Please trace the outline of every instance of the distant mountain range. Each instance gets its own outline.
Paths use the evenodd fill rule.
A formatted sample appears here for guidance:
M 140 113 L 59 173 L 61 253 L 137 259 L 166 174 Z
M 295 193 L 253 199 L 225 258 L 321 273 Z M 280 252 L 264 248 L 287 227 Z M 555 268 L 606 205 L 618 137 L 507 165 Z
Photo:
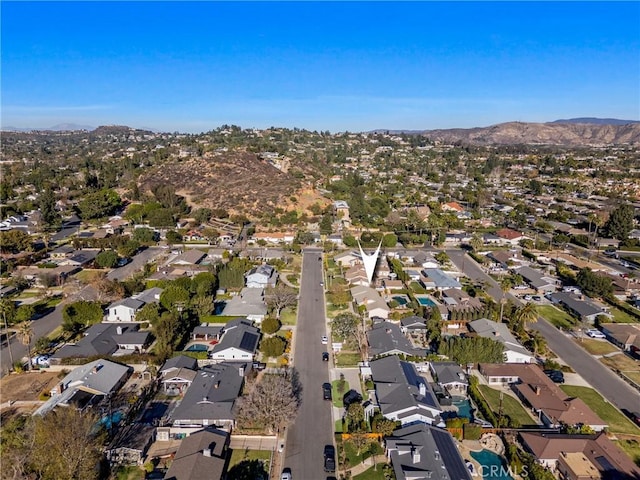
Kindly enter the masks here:
M 50 127 L 42 128 L 37 128 L 27 127 L 23 128 L 10 126 L 3 126 L 2 129 L 4 131 L 25 132 L 36 131 L 79 131 L 84 130 L 91 131 L 96 127 L 85 125 L 81 125 L 70 123 L 62 123 Z
M 635 124 L 640 123 L 640 120 L 625 120 L 609 118 L 582 117 L 581 117 L 580 118 L 562 119 L 556 120 L 550 123 L 580 124 L 612 125 L 618 125 Z

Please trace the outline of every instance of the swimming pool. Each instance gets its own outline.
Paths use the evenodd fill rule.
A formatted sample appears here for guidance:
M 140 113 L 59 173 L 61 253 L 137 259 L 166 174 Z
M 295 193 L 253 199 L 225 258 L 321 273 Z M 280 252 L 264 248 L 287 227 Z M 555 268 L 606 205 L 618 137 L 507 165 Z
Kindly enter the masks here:
M 484 449 L 478 452 L 471 452 L 472 458 L 476 460 L 482 467 L 479 473 L 483 479 L 513 480 L 513 477 L 510 475 L 509 468 L 504 458 L 488 450 Z
M 437 305 L 429 298 L 427 297 L 417 297 L 418 302 L 422 305 L 432 307 Z
M 408 298 L 407 297 L 402 295 L 403 296 L 393 296 L 392 299 L 394 300 L 401 306 L 407 305 L 409 302 Z
M 470 402 L 468 399 L 461 397 L 454 397 L 452 403 L 452 404 L 458 408 L 457 416 L 467 418 L 472 421 L 472 412 L 471 414 L 472 407 Z
M 190 346 L 184 351 L 199 352 L 208 351 L 208 349 L 207 345 L 199 344 L 194 344 Z
M 101 424 L 105 425 L 106 428 L 109 429 L 114 425 L 117 425 L 122 420 L 123 414 L 121 411 L 117 411 L 113 413 L 112 413 L 110 417 L 108 416 L 104 416 L 100 421 Z

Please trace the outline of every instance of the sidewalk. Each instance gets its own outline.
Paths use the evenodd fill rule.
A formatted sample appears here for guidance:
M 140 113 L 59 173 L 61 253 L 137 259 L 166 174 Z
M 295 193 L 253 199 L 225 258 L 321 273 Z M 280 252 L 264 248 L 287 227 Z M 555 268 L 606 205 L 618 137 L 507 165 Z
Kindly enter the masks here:
M 383 468 L 383 464 L 387 464 L 387 458 L 383 455 L 376 455 L 375 457 L 373 456 L 366 459 L 361 463 L 349 469 L 348 467 L 345 471 L 349 470 L 351 473 L 351 478 L 362 473 L 372 467 L 374 464 L 379 466 L 380 470 Z

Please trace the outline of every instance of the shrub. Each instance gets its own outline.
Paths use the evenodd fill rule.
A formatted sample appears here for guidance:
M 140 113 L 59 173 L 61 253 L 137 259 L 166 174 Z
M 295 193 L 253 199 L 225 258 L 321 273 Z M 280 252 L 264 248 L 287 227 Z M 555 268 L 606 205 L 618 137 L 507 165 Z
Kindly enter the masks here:
M 261 325 L 261 329 L 264 333 L 268 334 L 272 334 L 276 332 L 280 329 L 281 325 L 280 321 L 275 318 L 269 317 L 264 320 Z
M 260 345 L 260 349 L 265 356 L 270 357 L 277 357 L 283 354 L 286 346 L 285 340 L 280 337 L 276 336 L 263 339 Z

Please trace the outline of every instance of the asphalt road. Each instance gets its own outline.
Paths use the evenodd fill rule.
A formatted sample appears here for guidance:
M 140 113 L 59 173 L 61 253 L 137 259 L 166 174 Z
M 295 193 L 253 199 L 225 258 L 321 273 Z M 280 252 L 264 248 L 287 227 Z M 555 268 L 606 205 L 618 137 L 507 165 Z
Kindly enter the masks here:
M 607 400 L 618 408 L 633 411 L 637 410 L 640 403 L 640 393 L 636 391 L 605 366 L 579 346 L 570 338 L 565 335 L 540 316 L 537 322 L 529 327 L 537 330 L 544 336 L 550 349 L 566 362 Z M 483 272 L 476 262 L 460 250 L 449 249 L 445 251 L 453 263 L 467 275 L 471 279 L 477 281 L 484 281 L 487 286 L 486 292 L 499 303 L 502 296 L 502 291 L 497 283 L 489 276 Z M 506 296 L 517 305 L 522 304 L 517 298 L 511 295 Z
M 322 399 L 322 384 L 329 381 L 328 362 L 323 362 L 321 353 L 329 346 L 321 344 L 321 336 L 327 334 L 325 315 L 323 287 L 319 283 L 323 281 L 321 249 L 304 249 L 303 263 L 294 356 L 294 367 L 298 374 L 302 387 L 302 403 L 295 422 L 288 428 L 283 466 L 291 468 L 293 478 L 306 480 L 325 479 L 328 474 L 324 473 L 323 449 L 326 444 L 333 444 L 333 429 L 331 413 L 331 402 Z

